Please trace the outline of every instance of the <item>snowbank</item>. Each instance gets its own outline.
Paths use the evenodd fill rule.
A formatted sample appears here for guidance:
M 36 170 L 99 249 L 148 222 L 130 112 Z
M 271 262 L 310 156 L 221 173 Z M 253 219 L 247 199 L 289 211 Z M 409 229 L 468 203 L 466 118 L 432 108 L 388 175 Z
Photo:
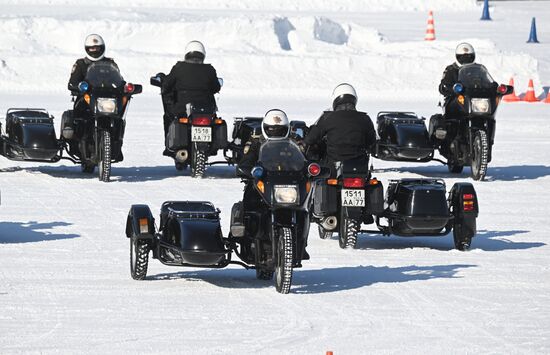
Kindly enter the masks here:
M 225 81 L 224 95 L 282 95 L 303 96 L 326 95 L 330 88 L 341 82 L 352 82 L 362 92 L 371 97 L 385 97 L 397 94 L 404 99 L 422 96 L 437 96 L 436 87 L 444 67 L 452 62 L 456 41 L 437 41 L 429 43 L 422 41 L 390 42 L 374 28 L 351 21 L 340 21 L 327 16 L 236 15 L 232 16 L 219 15 L 201 16 L 178 13 L 167 14 L 132 12 L 106 9 L 92 14 L 86 19 L 62 14 L 55 16 L 6 16 L 0 19 L 0 61 L 0 91 L 65 92 L 70 69 L 75 60 L 83 55 L 82 40 L 89 32 L 102 33 L 108 45 L 107 55 L 115 58 L 128 81 L 145 83 L 145 92 L 155 93 L 156 89 L 148 86 L 149 76 L 161 71 L 167 72 L 177 60 L 181 59 L 186 41 L 197 38 L 206 44 L 208 61 L 213 63 Z M 501 53 L 491 41 L 471 38 L 478 52 L 478 57 L 501 82 L 512 76 L 537 79 L 537 61 L 525 54 Z

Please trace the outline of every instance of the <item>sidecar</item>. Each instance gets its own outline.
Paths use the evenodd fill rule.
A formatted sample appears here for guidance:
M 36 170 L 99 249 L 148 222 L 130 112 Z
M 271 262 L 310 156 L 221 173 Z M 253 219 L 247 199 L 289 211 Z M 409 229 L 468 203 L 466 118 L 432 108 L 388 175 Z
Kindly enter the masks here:
M 409 112 L 379 112 L 377 116 L 377 131 L 379 138 L 375 145 L 374 156 L 383 160 L 418 162 L 426 162 L 432 160 L 434 155 L 434 148 L 424 122 L 424 118 L 419 118 L 415 113 Z
M 447 196 L 445 181 L 436 179 L 402 179 L 390 181 L 386 195 L 386 209 L 376 217 L 376 224 L 380 232 L 385 235 L 394 235 L 406 237 L 417 236 L 446 236 L 452 229 L 455 248 L 461 250 L 468 249 L 476 232 L 476 221 L 479 211 L 476 191 L 471 183 L 455 183 Z
M 55 162 L 59 160 L 61 156 L 62 144 L 57 140 L 53 123 L 53 117 L 45 109 L 37 108 L 9 108 L 6 114 L 6 135 L 1 135 L 0 140 L 1 146 L 0 153 L 10 160 L 23 161 Z
M 231 262 L 231 251 L 223 237 L 220 225 L 219 211 L 209 202 L 183 201 L 168 201 L 161 204 L 159 230 L 155 231 L 155 220 L 148 205 L 132 205 L 128 215 L 126 226 L 126 236 L 130 239 L 131 261 L 131 274 L 133 278 L 140 280 L 146 278 L 149 251 L 152 251 L 152 257 L 167 265 L 218 268 L 223 268 Z

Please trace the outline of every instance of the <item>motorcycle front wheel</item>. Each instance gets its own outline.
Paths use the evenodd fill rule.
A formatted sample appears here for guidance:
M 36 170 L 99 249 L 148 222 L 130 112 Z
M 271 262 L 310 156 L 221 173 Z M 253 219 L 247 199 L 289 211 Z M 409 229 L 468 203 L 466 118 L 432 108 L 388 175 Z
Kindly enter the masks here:
M 475 180 L 484 180 L 487 172 L 488 160 L 488 151 L 489 151 L 487 135 L 485 131 L 480 130 L 475 132 L 472 149 L 471 170 L 472 178 Z
M 111 137 L 109 131 L 100 131 L 100 157 L 98 166 L 99 172 L 99 180 L 105 182 L 109 182 L 110 178 L 111 170 Z
M 283 227 L 279 229 L 279 237 L 277 245 L 277 249 L 275 273 L 275 280 L 277 293 L 288 294 L 292 283 L 293 265 L 294 246 L 291 229 L 287 227 Z

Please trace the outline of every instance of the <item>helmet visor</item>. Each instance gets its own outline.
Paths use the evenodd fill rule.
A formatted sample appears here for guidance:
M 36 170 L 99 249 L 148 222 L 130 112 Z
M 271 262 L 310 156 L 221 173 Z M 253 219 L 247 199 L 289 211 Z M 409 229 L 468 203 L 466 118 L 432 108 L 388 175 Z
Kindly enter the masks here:
M 266 134 L 268 138 L 286 137 L 289 129 L 289 127 L 285 125 L 272 125 L 264 124 L 263 126 L 265 134 Z
M 466 53 L 468 54 L 457 54 L 456 57 L 458 63 L 463 64 L 469 64 L 474 62 L 475 58 L 475 54 L 471 53 Z
M 102 56 L 105 50 L 105 46 L 103 45 L 95 45 L 93 46 L 86 46 L 85 48 L 86 52 L 90 57 L 94 58 L 98 58 Z

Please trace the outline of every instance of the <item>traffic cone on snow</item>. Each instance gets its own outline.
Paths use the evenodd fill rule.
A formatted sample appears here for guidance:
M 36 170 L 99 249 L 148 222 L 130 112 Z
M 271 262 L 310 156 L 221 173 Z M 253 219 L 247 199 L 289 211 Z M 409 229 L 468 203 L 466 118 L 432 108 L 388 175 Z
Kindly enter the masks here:
M 433 11 L 429 11 L 429 14 L 427 23 L 427 27 L 425 37 L 425 41 L 432 41 L 436 39 L 435 34 L 434 22 L 433 15 Z
M 530 78 L 527 91 L 523 99 L 523 101 L 530 102 L 537 102 L 540 100 L 536 97 L 534 89 L 533 80 L 531 79 Z
M 484 0 L 484 4 L 482 14 L 482 18 L 481 16 L 480 20 L 492 20 L 490 16 L 489 9 L 489 5 L 488 0 Z
M 503 97 L 503 101 L 508 102 L 517 102 L 522 100 L 515 94 L 515 87 L 514 90 L 511 94 L 506 95 Z M 510 86 L 514 86 L 514 79 L 512 78 L 510 78 L 509 84 Z
M 542 102 L 550 104 L 550 88 L 548 88 L 548 90 L 545 100 Z
M 538 39 L 537 38 L 536 21 L 534 16 L 532 19 L 530 34 L 527 43 L 539 43 Z

